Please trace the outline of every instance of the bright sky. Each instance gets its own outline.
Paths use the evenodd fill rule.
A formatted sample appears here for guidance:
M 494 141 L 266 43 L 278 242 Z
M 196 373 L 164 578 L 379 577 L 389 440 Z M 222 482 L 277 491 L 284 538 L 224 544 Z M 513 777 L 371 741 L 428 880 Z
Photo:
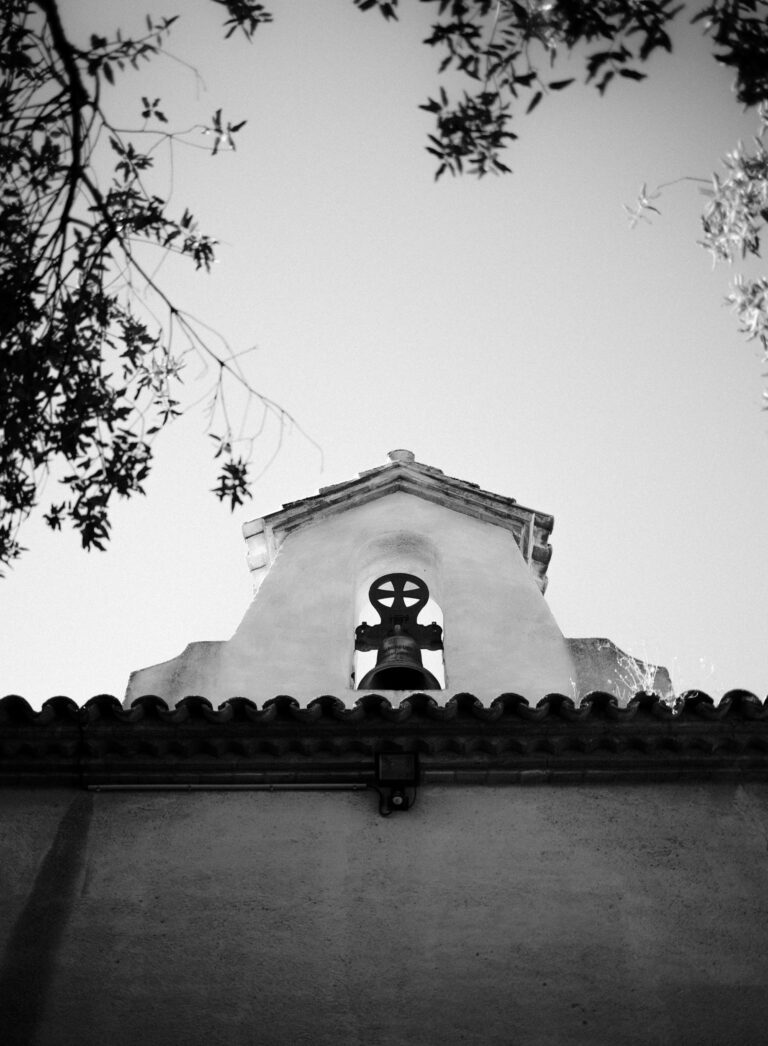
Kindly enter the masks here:
M 679 689 L 699 686 L 716 696 L 735 687 L 768 692 L 768 541 L 768 415 L 762 412 L 760 359 L 723 303 L 730 275 L 697 246 L 702 198 L 690 182 L 667 191 L 655 223 L 630 230 L 621 205 L 634 202 L 640 186 L 713 171 L 722 155 L 754 130 L 730 93 L 730 74 L 715 65 L 697 27 L 678 26 L 674 56 L 654 59 L 646 84 L 618 83 L 606 95 L 575 85 L 516 122 L 520 138 L 506 157 L 515 175 L 497 179 L 433 182 L 433 161 L 423 148 L 431 117 L 417 108 L 435 88 L 436 55 L 420 44 L 433 6 L 405 0 L 399 25 L 356 11 L 349 0 L 271 0 L 276 22 L 259 30 L 255 43 L 222 39 L 220 9 L 206 0 L 186 0 L 171 46 L 174 53 L 200 70 L 206 92 L 183 65 L 163 60 L 117 83 L 113 104 L 139 126 L 140 95 L 160 96 L 172 126 L 204 122 L 219 105 L 230 120 L 248 119 L 233 155 L 176 152 L 174 200 L 191 208 L 222 245 L 213 275 L 167 274 L 182 303 L 239 349 L 257 347 L 244 361 L 256 387 L 284 406 L 323 448 L 324 460 L 297 431 L 285 431 L 280 452 L 253 488 L 253 500 L 233 516 L 208 493 L 214 478 L 201 413 L 180 422 L 161 439 L 146 498 L 119 505 L 109 552 L 84 554 L 73 534 L 55 535 L 34 519 L 21 534 L 29 551 L 0 585 L 1 693 L 20 693 L 36 706 L 57 693 L 81 702 L 100 692 L 122 696 L 130 671 L 177 655 L 189 641 L 231 636 L 251 597 L 240 524 L 386 461 L 387 450 L 406 446 L 423 462 L 555 516 L 548 602 L 567 636 L 608 636 L 626 651 L 668 665 Z M 138 34 L 146 8 L 111 0 L 61 0 L 65 23 L 77 39 L 114 26 Z M 276 428 L 268 426 L 256 456 L 263 465 L 275 449 Z

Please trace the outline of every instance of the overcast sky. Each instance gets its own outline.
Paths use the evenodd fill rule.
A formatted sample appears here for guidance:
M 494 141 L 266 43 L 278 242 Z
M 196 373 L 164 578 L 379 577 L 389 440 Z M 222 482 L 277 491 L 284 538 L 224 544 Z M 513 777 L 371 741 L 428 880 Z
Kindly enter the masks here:
M 742 339 L 724 302 L 730 276 L 697 245 L 702 198 L 690 182 L 666 191 L 655 223 L 630 229 L 621 205 L 632 203 L 641 185 L 709 173 L 755 122 L 734 103 L 729 73 L 716 66 L 697 28 L 679 24 L 673 56 L 654 59 L 647 84 L 617 83 L 602 100 L 592 87 L 574 86 L 519 120 L 507 178 L 433 182 L 433 159 L 423 150 L 431 119 L 417 107 L 435 88 L 436 55 L 421 45 L 432 6 L 405 0 L 399 25 L 356 11 L 349 0 L 273 0 L 275 24 L 260 29 L 253 44 L 221 38 L 220 9 L 206 0 L 186 0 L 171 50 L 200 71 L 205 90 L 184 65 L 164 60 L 120 81 L 108 101 L 121 120 L 139 125 L 140 95 L 160 96 L 172 126 L 203 122 L 220 105 L 231 120 L 247 119 L 234 154 L 175 153 L 174 201 L 191 207 L 220 243 L 219 262 L 210 277 L 168 267 L 169 284 L 184 304 L 238 349 L 255 348 L 244 360 L 254 385 L 289 410 L 324 453 L 290 428 L 245 509 L 232 515 L 208 493 L 214 478 L 200 411 L 162 436 L 146 497 L 119 506 L 108 553 L 83 554 L 75 535 L 54 535 L 33 518 L 22 533 L 26 554 L 0 586 L 1 693 L 19 693 L 36 705 L 58 693 L 82 702 L 98 693 L 123 694 L 129 671 L 176 656 L 189 641 L 229 637 L 247 608 L 251 593 L 241 523 L 384 462 L 392 447 L 411 448 L 418 460 L 556 517 L 547 599 L 566 636 L 608 636 L 624 649 L 668 666 L 679 689 L 699 686 L 716 696 L 740 686 L 765 697 L 768 686 L 768 541 L 768 415 L 762 411 L 760 352 Z M 65 23 L 76 38 L 119 25 L 128 33 L 140 31 L 145 8 L 118 2 L 61 0 Z M 255 452 L 259 468 L 272 456 L 280 432 L 269 423 Z M 186 377 L 193 396 L 196 367 Z

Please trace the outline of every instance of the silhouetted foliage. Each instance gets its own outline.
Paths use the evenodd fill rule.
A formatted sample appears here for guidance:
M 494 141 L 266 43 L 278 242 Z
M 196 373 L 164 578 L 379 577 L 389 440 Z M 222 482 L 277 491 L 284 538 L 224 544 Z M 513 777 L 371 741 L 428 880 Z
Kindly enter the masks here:
M 515 111 L 531 112 L 548 95 L 564 90 L 576 81 L 575 77 L 561 79 L 551 74 L 560 54 L 579 48 L 585 64 L 585 80 L 603 94 L 615 78 L 641 82 L 648 75 L 639 68 L 656 50 L 672 51 L 669 25 L 688 5 L 668 0 L 433 0 L 421 0 L 438 6 L 438 16 L 425 43 L 441 52 L 440 74 L 452 69 L 467 78 L 468 86 L 459 99 L 452 102 L 444 88 L 421 106 L 435 116 L 435 133 L 428 148 L 439 161 L 436 175 L 463 173 L 466 169 L 478 175 L 509 168 L 499 160 L 502 150 L 517 135 L 510 130 Z M 768 98 L 768 5 L 762 0 L 717 0 L 695 11 L 691 23 L 703 23 L 704 32 L 713 40 L 715 60 L 734 68 L 736 95 L 746 106 L 755 106 Z
M 140 493 L 150 469 L 153 437 L 182 410 L 177 392 L 187 355 L 198 352 L 215 367 L 210 403 L 215 454 L 221 466 L 214 494 L 234 507 L 249 495 L 249 439 L 239 440 L 227 414 L 226 383 L 236 382 L 282 420 L 290 416 L 250 386 L 231 351 L 173 303 L 146 262 L 146 247 L 187 257 L 197 270 L 211 268 L 216 242 L 200 230 L 190 209 L 177 210 L 147 184 L 158 143 L 183 141 L 187 132 L 171 132 L 159 98 L 142 97 L 138 108 L 143 124 L 132 132 L 113 126 L 102 104 L 102 89 L 129 67 L 138 68 L 161 53 L 175 18 L 146 18 L 146 32 L 135 38 L 93 36 L 78 46 L 66 35 L 56 0 L 0 0 L 0 152 L 3 169 L 0 206 L 0 344 L 3 362 L 0 405 L 0 568 L 19 556 L 18 525 L 39 502 L 48 475 L 64 488 L 64 499 L 50 505 L 45 518 L 54 529 L 68 521 L 78 529 L 85 548 L 104 548 L 113 498 Z M 511 121 L 576 82 L 553 74 L 559 54 L 576 50 L 584 59 L 584 79 L 603 94 L 615 80 L 642 81 L 644 63 L 656 50 L 672 51 L 668 27 L 687 5 L 661 0 L 420 0 L 437 6 L 427 45 L 440 54 L 439 74 L 449 77 L 421 107 L 435 117 L 427 148 L 436 160 L 436 175 L 508 173 L 505 150 L 516 137 Z M 728 176 L 715 180 L 704 218 L 705 246 L 728 261 L 737 252 L 758 254 L 762 226 L 768 217 L 768 164 L 762 139 L 766 109 L 754 154 L 739 148 L 727 158 Z M 734 69 L 736 97 L 747 106 L 764 105 L 768 96 L 768 33 L 765 0 L 715 0 L 692 14 L 713 42 L 715 59 Z M 744 330 L 768 351 L 768 279 L 737 283 L 732 298 Z M 248 41 L 273 15 L 255 0 L 212 0 L 224 13 L 224 36 L 242 33 Z M 211 154 L 233 148 L 244 121 L 231 122 L 217 109 L 206 129 L 212 137 Z M 388 21 L 397 19 L 398 0 L 352 0 L 359 11 L 377 10 Z M 94 166 L 95 150 L 106 142 L 112 155 L 109 178 Z M 165 314 L 157 320 L 140 305 L 147 288 L 159 299 Z M 461 96 L 452 100 L 446 85 L 458 77 L 467 81 Z M 633 217 L 642 217 L 654 197 L 643 192 Z
M 50 472 L 64 490 L 64 499 L 49 506 L 45 519 L 55 529 L 68 519 L 78 530 L 84 547 L 103 549 L 110 531 L 109 512 L 114 497 L 140 493 L 151 466 L 153 436 L 181 412 L 177 391 L 188 353 L 202 353 L 216 369 L 210 392 L 218 455 L 223 460 L 214 493 L 234 507 L 248 494 L 248 463 L 236 452 L 226 407 L 226 383 L 239 382 L 256 398 L 227 347 L 215 351 L 203 327 L 174 306 L 147 265 L 147 246 L 187 257 L 197 270 L 210 270 L 216 242 L 200 230 L 189 208 L 179 212 L 147 186 L 157 144 L 184 138 L 168 130 L 160 99 L 141 98 L 142 126 L 132 133 L 113 126 L 102 103 L 102 89 L 129 67 L 136 68 L 160 54 L 175 18 L 146 19 L 146 32 L 137 38 L 91 36 L 87 46 L 76 46 L 66 35 L 56 0 L 0 0 L 0 149 L 3 171 L 0 207 L 0 335 L 3 361 L 0 399 L 0 567 L 19 556 L 18 526 L 40 500 L 42 487 Z M 248 39 L 272 16 L 252 0 L 213 0 L 226 9 L 227 36 L 240 29 Z M 211 119 L 212 154 L 231 147 L 245 121 L 230 122 L 218 110 Z M 139 299 L 149 287 L 166 313 L 163 322 L 154 321 Z M 98 145 L 107 142 L 112 158 L 112 172 L 105 181 L 103 145 L 98 174 L 93 161 Z M 260 396 L 262 404 L 284 417 L 277 406 Z
M 724 158 L 725 176 L 715 173 L 710 180 L 692 177 L 677 180 L 707 183 L 700 190 L 709 198 L 702 215 L 702 244 L 717 261 L 732 262 L 747 255 L 760 256 L 760 235 L 768 219 L 768 152 L 764 144 L 768 125 L 768 3 L 764 0 L 715 0 L 702 6 L 662 0 L 422 0 L 438 7 L 438 16 L 425 43 L 441 52 L 440 73 L 459 73 L 468 83 L 460 98 L 452 100 L 444 85 L 420 107 L 434 115 L 435 127 L 426 149 L 437 159 L 436 180 L 445 175 L 510 173 L 502 155 L 517 135 L 511 128 L 514 115 L 531 112 L 548 96 L 572 86 L 576 77 L 558 78 L 551 72 L 561 54 L 576 50 L 584 63 L 584 80 L 603 94 L 616 80 L 641 81 L 647 76 L 640 66 L 656 51 L 673 51 L 669 31 L 672 21 L 687 8 L 692 25 L 700 25 L 712 42 L 715 61 L 733 69 L 735 97 L 746 107 L 757 107 L 759 127 L 752 152 L 741 144 Z M 768 278 L 736 276 L 728 300 L 734 306 L 742 333 L 761 344 L 764 362 L 768 364 Z M 650 202 L 659 198 L 644 187 L 630 217 L 635 221 L 658 209 Z

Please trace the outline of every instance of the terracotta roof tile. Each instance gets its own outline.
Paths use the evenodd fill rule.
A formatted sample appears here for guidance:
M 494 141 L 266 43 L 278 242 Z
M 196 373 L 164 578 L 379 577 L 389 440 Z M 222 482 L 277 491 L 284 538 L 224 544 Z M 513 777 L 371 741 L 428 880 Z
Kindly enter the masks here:
M 458 694 L 442 706 L 427 694 L 416 694 L 395 705 L 382 695 L 364 695 L 349 709 L 336 696 L 321 696 L 304 707 L 288 695 L 277 696 L 261 705 L 237 696 L 217 709 L 204 697 L 190 696 L 171 708 L 158 696 L 141 697 L 125 710 L 114 696 L 98 695 L 80 707 L 66 697 L 51 698 L 38 712 L 16 694 L 0 699 L 0 784 L 38 783 L 103 786 L 268 783 L 287 778 L 318 783 L 371 782 L 376 751 L 418 751 L 424 780 L 469 780 L 468 774 L 489 783 L 509 780 L 560 779 L 696 777 L 729 774 L 768 778 L 768 705 L 746 691 L 731 691 L 717 705 L 707 693 L 690 692 L 675 710 L 655 695 L 639 694 L 624 708 L 611 693 L 594 692 L 578 706 L 567 696 L 553 693 L 534 706 L 519 694 L 502 694 L 487 707 L 471 694 Z

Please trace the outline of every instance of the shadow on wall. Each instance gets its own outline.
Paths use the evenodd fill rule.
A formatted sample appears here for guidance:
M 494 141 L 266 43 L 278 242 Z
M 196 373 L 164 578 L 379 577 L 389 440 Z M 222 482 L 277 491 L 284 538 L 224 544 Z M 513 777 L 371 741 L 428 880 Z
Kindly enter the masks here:
M 0 969 L 0 1037 L 5 1046 L 27 1046 L 34 1041 L 37 1027 L 42 1016 L 56 970 L 57 952 L 71 913 L 76 904 L 77 892 L 84 861 L 93 803 L 92 793 L 77 793 L 69 805 L 34 880 L 26 902 L 8 938 Z

